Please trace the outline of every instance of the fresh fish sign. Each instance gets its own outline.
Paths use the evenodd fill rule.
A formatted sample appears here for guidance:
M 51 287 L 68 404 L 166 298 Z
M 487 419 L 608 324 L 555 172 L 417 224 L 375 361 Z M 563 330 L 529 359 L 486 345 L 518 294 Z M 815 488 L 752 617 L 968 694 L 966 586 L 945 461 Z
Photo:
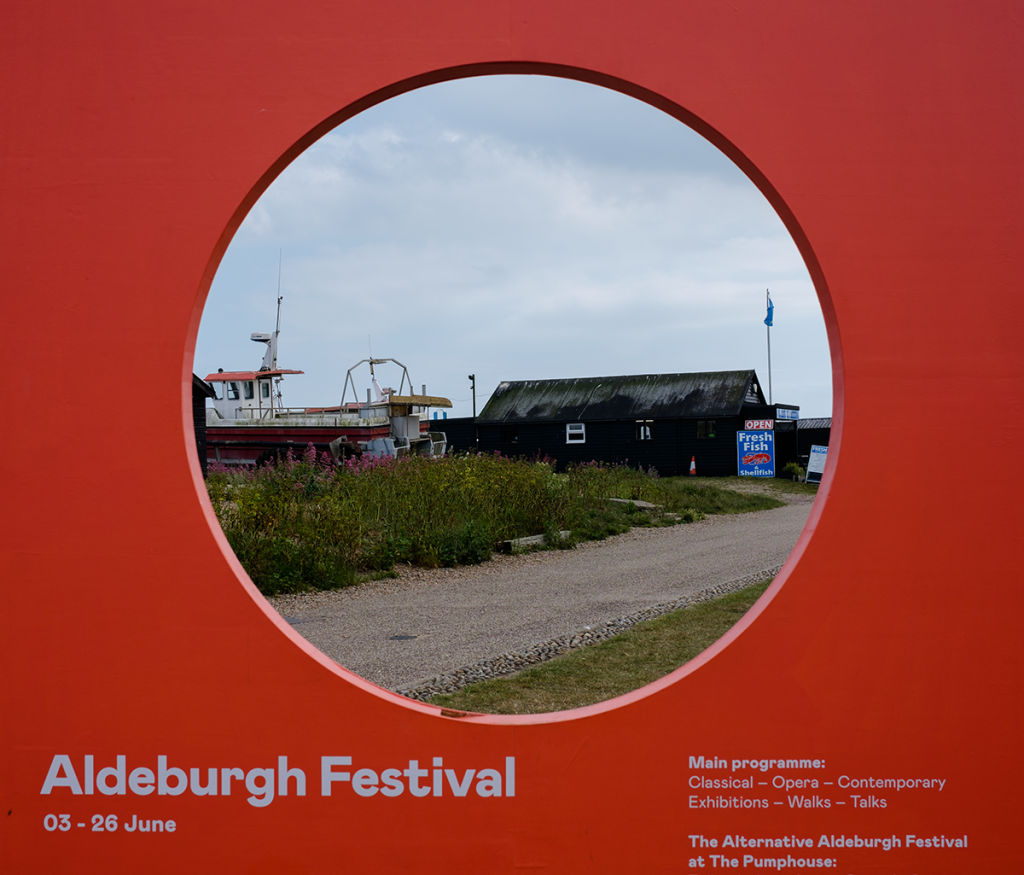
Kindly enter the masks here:
M 737 431 L 737 452 L 738 472 L 739 476 L 763 477 L 775 477 L 774 452 L 774 432 L 768 429 L 753 431 Z
M 820 483 L 824 472 L 827 457 L 828 447 L 826 446 L 812 445 L 810 451 L 809 462 L 807 467 L 806 482 L 811 483 Z

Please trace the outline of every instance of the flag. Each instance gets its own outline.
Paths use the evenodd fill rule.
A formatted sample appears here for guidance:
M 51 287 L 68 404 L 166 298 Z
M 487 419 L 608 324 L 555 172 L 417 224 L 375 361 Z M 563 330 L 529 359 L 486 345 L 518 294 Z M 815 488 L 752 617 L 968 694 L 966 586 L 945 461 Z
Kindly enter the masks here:
M 773 326 L 773 304 L 771 301 L 770 296 L 767 296 L 767 314 L 764 320 L 764 324 L 769 327 L 769 328 Z

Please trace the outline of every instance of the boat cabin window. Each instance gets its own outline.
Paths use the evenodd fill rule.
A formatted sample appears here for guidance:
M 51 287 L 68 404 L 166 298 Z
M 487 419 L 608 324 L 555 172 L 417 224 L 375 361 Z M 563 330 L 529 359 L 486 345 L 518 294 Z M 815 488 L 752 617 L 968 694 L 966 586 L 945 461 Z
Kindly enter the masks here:
M 227 382 L 227 394 L 228 400 L 239 400 L 240 394 L 239 394 L 238 382 Z
M 260 381 L 260 397 L 263 399 L 269 399 L 271 392 L 270 382 L 265 380 Z
M 214 392 L 215 400 L 219 401 L 223 400 L 224 395 L 223 390 L 224 388 L 222 383 L 218 382 L 213 382 L 209 384 Z
M 254 397 L 254 389 L 252 381 L 247 381 L 243 383 L 244 397 L 245 400 L 252 400 Z

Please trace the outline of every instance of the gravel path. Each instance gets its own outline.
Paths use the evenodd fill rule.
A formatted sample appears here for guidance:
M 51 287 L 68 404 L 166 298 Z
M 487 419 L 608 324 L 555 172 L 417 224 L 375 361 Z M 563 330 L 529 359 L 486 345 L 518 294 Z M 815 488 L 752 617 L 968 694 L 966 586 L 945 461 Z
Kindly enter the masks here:
M 667 528 L 638 528 L 602 542 L 587 542 L 571 550 L 498 557 L 480 566 L 432 570 L 399 568 L 399 577 L 344 590 L 273 598 L 271 603 L 299 633 L 334 660 L 376 684 L 419 698 L 487 676 L 502 674 L 611 634 L 640 618 L 659 614 L 668 606 L 700 600 L 771 575 L 787 559 L 811 510 L 812 496 L 782 495 L 791 504 L 777 509 L 737 515 L 713 516 L 701 522 Z

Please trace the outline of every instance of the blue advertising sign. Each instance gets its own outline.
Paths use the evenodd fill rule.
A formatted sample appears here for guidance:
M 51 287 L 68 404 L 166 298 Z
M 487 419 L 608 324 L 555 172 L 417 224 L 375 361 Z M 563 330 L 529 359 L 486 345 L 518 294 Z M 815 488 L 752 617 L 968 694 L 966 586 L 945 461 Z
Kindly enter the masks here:
M 799 419 L 799 408 L 791 408 L 777 407 L 776 412 L 776 419 L 783 420 L 792 420 L 794 421 Z
M 763 477 L 775 477 L 774 450 L 774 432 L 769 429 L 759 431 L 737 431 L 737 449 L 738 471 L 739 476 Z

